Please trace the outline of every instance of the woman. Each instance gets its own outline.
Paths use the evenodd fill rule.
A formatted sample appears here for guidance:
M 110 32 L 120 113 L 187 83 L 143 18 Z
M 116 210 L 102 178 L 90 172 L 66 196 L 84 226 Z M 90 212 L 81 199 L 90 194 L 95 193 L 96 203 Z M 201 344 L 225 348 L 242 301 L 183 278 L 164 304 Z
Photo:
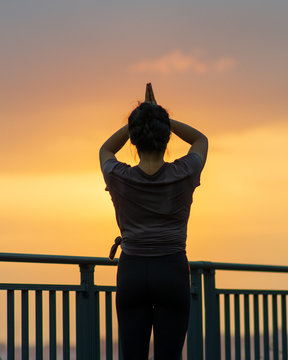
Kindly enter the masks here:
M 112 260 L 120 241 L 122 250 L 119 260 L 117 275 L 116 305 L 121 343 L 124 360 L 147 360 L 152 327 L 154 335 L 154 360 L 179 360 L 187 332 L 190 304 L 190 292 L 189 265 L 186 255 L 187 224 L 194 190 L 200 183 L 200 174 L 206 161 L 208 142 L 206 136 L 186 124 L 170 119 L 166 110 L 156 103 L 150 82 L 146 87 L 145 101 L 132 111 L 127 124 L 110 137 L 100 149 L 100 163 L 106 184 L 115 208 L 117 223 L 123 236 L 116 239 L 110 254 Z M 171 163 L 164 162 L 163 158 L 172 131 L 191 146 L 187 154 Z M 133 167 L 117 160 L 115 155 L 124 145 L 130 136 L 131 143 L 136 145 L 140 160 L 139 164 Z

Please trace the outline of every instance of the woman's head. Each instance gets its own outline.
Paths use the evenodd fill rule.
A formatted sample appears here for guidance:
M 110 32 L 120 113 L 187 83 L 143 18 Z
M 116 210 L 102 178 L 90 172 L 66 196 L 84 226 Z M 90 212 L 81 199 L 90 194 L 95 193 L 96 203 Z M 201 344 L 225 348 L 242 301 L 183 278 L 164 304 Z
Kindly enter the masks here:
M 128 125 L 131 143 L 137 147 L 138 153 L 153 152 L 165 152 L 166 147 L 170 137 L 170 123 L 169 116 L 166 110 L 159 105 L 156 105 L 146 102 L 140 104 L 137 108 L 133 110 L 128 119 Z

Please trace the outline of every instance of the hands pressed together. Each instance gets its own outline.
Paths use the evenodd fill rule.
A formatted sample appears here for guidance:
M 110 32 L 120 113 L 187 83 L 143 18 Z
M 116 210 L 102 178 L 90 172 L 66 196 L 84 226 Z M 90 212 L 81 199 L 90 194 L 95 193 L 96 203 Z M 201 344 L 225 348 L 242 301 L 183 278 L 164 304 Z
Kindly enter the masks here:
M 157 105 L 157 102 L 156 102 L 152 87 L 152 84 L 151 83 L 147 83 L 146 86 L 145 98 L 145 102 L 149 102 L 155 105 Z

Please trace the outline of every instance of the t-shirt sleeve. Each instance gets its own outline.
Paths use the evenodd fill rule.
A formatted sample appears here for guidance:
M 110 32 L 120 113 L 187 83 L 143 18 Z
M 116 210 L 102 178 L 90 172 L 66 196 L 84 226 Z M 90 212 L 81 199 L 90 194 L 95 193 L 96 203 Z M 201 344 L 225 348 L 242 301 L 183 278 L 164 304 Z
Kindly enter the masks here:
M 174 161 L 174 165 L 176 166 L 177 170 L 178 171 L 185 175 L 190 177 L 191 178 L 192 186 L 196 186 L 195 187 L 200 185 L 200 175 L 202 171 L 203 167 L 203 163 L 201 157 L 196 153 L 191 152 L 184 156 Z
M 107 160 L 106 160 L 103 166 L 102 170 L 106 186 L 105 190 L 109 192 L 111 180 L 113 173 L 122 174 L 124 174 L 128 166 L 126 163 L 119 162 L 117 159 L 112 158 Z

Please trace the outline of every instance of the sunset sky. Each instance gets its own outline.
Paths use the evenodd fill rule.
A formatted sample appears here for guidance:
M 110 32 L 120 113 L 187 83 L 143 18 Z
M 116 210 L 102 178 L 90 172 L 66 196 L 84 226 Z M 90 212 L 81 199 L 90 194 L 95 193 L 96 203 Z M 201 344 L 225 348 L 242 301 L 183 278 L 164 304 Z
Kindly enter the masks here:
M 209 152 L 200 187 L 196 189 L 188 225 L 187 254 L 189 260 L 277 264 L 288 265 L 288 233 L 288 175 L 287 66 L 288 2 L 284 0 L 255 0 L 147 1 L 117 0 L 93 1 L 53 0 L 47 1 L 15 0 L 0 2 L 0 38 L 1 54 L 0 80 L 0 220 L 1 252 L 77 255 L 107 257 L 115 237 L 119 235 L 112 203 L 100 170 L 98 152 L 104 141 L 127 122 L 127 117 L 138 102 L 144 100 L 145 83 L 152 82 L 157 101 L 169 111 L 171 118 L 185 122 L 203 132 L 209 139 Z M 187 153 L 189 146 L 174 135 L 171 139 L 165 160 L 171 162 Z M 128 143 L 116 156 L 119 160 L 133 165 L 137 164 L 136 149 Z M 2 273 L 0 281 L 21 281 L 29 272 L 14 273 L 9 264 L 11 273 Z M 35 281 L 56 281 L 48 270 L 36 273 L 31 270 Z M 77 283 L 79 279 L 63 273 L 55 279 L 60 282 L 65 278 Z

